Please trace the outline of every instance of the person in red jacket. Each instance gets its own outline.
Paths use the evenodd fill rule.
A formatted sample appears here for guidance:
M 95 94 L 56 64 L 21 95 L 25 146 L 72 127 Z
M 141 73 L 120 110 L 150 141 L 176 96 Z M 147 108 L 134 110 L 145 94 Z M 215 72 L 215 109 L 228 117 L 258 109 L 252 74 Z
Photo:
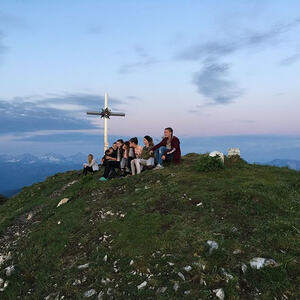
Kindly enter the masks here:
M 173 135 L 173 129 L 169 127 L 164 129 L 164 137 L 162 141 L 158 144 L 153 147 L 151 152 L 154 152 L 156 159 L 158 163 L 155 169 L 159 169 L 163 168 L 163 162 L 168 161 L 173 162 L 176 164 L 180 163 L 181 157 L 180 141 L 177 137 Z

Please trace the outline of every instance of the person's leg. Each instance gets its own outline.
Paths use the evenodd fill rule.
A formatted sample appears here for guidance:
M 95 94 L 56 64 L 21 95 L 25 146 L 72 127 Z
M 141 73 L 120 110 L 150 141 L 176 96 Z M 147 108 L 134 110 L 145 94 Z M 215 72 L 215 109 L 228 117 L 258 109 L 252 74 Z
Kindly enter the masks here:
M 120 164 L 120 168 L 123 169 L 125 169 L 125 159 L 124 156 L 121 160 Z
M 114 167 L 114 165 L 115 161 L 110 161 L 108 160 L 106 164 L 104 172 L 103 177 L 107 179 L 108 178 L 111 171 Z
M 88 166 L 87 168 L 86 166 L 86 172 L 88 173 L 89 172 L 93 173 L 93 168 Z
M 134 158 L 133 157 L 129 157 L 128 160 L 128 165 L 127 163 L 129 170 L 130 172 L 131 170 L 131 162 Z
M 84 167 L 83 172 L 84 176 L 88 175 L 87 174 L 87 167 Z
M 165 163 L 166 162 L 173 162 L 173 154 L 169 154 L 171 155 L 166 155 Z
M 137 169 L 137 174 L 140 174 L 141 172 L 141 159 L 136 159 L 135 161 L 136 171 Z
M 147 160 L 146 161 L 146 166 L 151 167 L 153 167 L 155 163 L 154 162 L 154 158 L 152 157 Z
M 161 147 L 155 151 L 155 156 L 157 160 L 158 165 L 162 165 L 163 163 L 162 157 L 166 151 L 168 149 L 164 146 Z
M 134 159 L 132 160 L 131 161 L 131 169 L 132 175 L 135 175 L 135 171 L 136 167 L 135 169 L 136 165 L 136 160 L 138 159 Z

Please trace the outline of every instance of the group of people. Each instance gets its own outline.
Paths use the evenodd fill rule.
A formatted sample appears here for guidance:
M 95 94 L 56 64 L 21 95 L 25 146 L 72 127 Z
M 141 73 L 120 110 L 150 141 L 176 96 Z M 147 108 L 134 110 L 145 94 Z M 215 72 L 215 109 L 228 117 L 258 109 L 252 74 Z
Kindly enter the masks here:
M 176 164 L 180 163 L 181 157 L 180 141 L 177 137 L 173 135 L 173 130 L 170 126 L 164 129 L 164 137 L 161 142 L 156 145 L 155 146 L 153 140 L 150 136 L 146 135 L 143 140 L 144 145 L 143 147 L 138 144 L 138 137 L 131 138 L 129 141 L 124 142 L 122 139 L 117 140 L 109 149 L 105 151 L 105 155 L 103 156 L 101 165 L 104 169 L 103 176 L 98 180 L 105 181 L 116 176 L 119 170 L 121 176 L 134 175 L 141 173 L 143 169 L 148 168 L 160 169 L 164 168 L 163 164 L 166 162 L 172 162 Z M 92 154 L 88 154 L 88 162 L 84 164 L 83 174 L 87 175 L 89 171 L 93 173 L 99 171 L 99 166 Z

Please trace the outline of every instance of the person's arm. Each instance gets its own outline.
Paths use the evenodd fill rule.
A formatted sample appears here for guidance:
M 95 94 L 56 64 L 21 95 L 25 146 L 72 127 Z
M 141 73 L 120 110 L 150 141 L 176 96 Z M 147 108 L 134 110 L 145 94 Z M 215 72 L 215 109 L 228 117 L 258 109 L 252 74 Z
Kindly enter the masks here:
M 178 138 L 174 137 L 172 140 L 171 145 L 171 149 L 166 151 L 165 154 L 165 155 L 169 155 L 174 153 L 179 147 L 179 143 L 180 143 Z
M 88 167 L 92 167 L 94 163 L 94 160 L 91 161 L 91 162 L 87 164 Z
M 110 156 L 107 155 L 106 158 L 108 160 L 116 161 L 117 159 L 117 158 Z
M 164 138 L 160 143 L 154 146 L 151 150 L 152 152 L 153 150 L 153 152 L 161 147 L 166 145 L 166 138 Z

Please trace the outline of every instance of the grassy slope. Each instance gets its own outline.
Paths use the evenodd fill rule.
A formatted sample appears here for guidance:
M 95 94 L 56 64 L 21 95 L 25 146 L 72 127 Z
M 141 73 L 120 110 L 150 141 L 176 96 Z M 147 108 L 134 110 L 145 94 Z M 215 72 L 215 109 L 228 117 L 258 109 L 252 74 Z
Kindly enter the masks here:
M 84 292 L 92 288 L 105 293 L 104 299 L 112 297 L 120 299 L 177 299 L 213 298 L 215 288 L 223 288 L 227 299 L 275 299 L 280 299 L 284 295 L 291 299 L 300 298 L 299 288 L 300 200 L 300 172 L 265 166 L 232 164 L 217 172 L 200 173 L 193 168 L 199 156 L 192 154 L 186 156 L 181 166 L 172 166 L 160 171 L 148 171 L 138 176 L 121 179 L 115 179 L 105 183 L 97 182 L 98 176 L 80 177 L 76 171 L 55 175 L 44 182 L 25 189 L 17 196 L 0 206 L 0 231 L 4 232 L 10 224 L 15 223 L 32 210 L 37 212 L 27 226 L 27 237 L 20 240 L 17 248 L 13 252 L 16 271 L 9 279 L 9 286 L 2 295 L 7 299 L 16 299 L 17 295 L 24 299 L 41 299 L 51 293 L 57 293 L 71 299 L 81 299 Z M 280 266 L 254 270 L 249 267 L 249 261 L 254 257 L 273 258 Z M 213 240 L 219 243 L 219 249 L 209 254 L 206 240 Z M 57 203 L 64 197 L 71 198 L 70 202 L 58 208 Z M 144 289 L 136 289 L 145 279 L 148 283 Z M 242 262 L 248 265 L 247 273 L 240 270 Z M 90 263 L 87 269 L 79 270 L 78 265 Z M 221 268 L 234 277 L 228 281 Z M 188 265 L 193 267 L 189 273 L 182 268 Z M 67 188 L 66 184 L 74 180 L 80 180 Z M 156 291 L 161 287 L 167 287 L 165 293 Z M 186 277 L 184 282 L 178 275 L 179 271 Z M 81 284 L 73 285 L 76 279 L 82 280 Z M 177 293 L 173 288 L 176 282 L 179 286 Z M 233 250 L 242 250 L 234 256 Z M 114 215 L 104 214 L 110 210 Z M 124 213 L 125 217 L 115 214 Z M 103 241 L 103 235 L 109 236 Z

